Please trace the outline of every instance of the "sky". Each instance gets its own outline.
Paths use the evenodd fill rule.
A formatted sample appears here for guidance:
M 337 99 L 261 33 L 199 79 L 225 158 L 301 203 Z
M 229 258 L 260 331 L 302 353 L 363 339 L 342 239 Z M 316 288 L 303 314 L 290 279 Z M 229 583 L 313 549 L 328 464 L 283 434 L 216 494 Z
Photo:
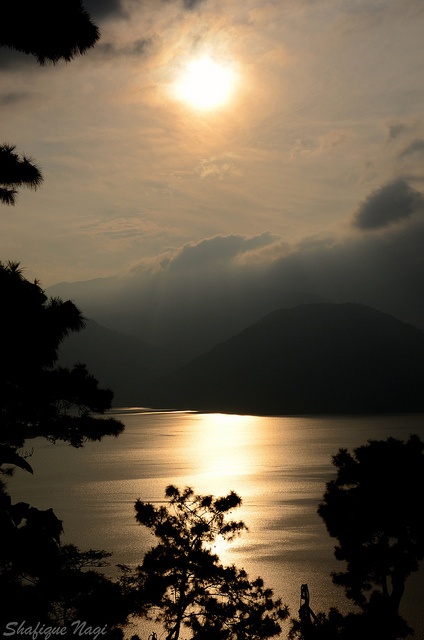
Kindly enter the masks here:
M 0 48 L 0 118 L 2 140 L 33 159 L 43 172 L 44 182 L 37 191 L 22 189 L 15 206 L 0 208 L 0 259 L 19 261 L 29 279 L 37 278 L 42 286 L 102 279 L 125 282 L 138 278 L 144 291 L 157 285 L 159 271 L 169 290 L 179 282 L 196 279 L 199 291 L 203 282 L 223 281 L 236 273 L 273 275 L 292 287 L 331 296 L 336 282 L 350 291 L 348 299 L 366 282 L 371 288 L 366 303 L 409 287 L 415 297 L 423 283 L 424 245 L 424 11 L 423 0 L 277 0 L 86 0 L 85 5 L 102 34 L 97 46 L 70 62 L 40 67 L 31 57 Z M 229 95 L 223 103 L 205 110 L 175 91 L 176 82 L 194 62 L 206 58 L 230 73 Z M 362 280 L 352 284 L 353 273 L 362 272 Z M 319 277 L 323 286 L 313 288 Z

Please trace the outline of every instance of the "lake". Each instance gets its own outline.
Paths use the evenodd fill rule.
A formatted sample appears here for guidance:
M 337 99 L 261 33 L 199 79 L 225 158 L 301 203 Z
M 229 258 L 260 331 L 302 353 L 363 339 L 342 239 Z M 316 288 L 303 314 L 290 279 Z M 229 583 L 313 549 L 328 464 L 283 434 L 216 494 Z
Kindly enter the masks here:
M 414 432 L 424 439 L 424 414 L 361 416 L 262 417 L 182 412 L 164 413 L 127 409 L 114 411 L 113 415 L 124 422 L 126 429 L 118 438 L 105 438 L 101 443 L 89 443 L 77 450 L 62 443 L 53 444 L 41 439 L 30 441 L 27 450 L 35 449 L 30 461 L 35 476 L 18 469 L 9 486 L 14 501 L 24 500 L 41 509 L 52 508 L 64 524 L 64 542 L 71 542 L 83 549 L 95 548 L 113 551 L 111 573 L 116 563 L 138 564 L 155 539 L 134 520 L 134 503 L 137 498 L 157 503 L 163 500 L 165 487 L 170 484 L 192 487 L 196 493 L 223 495 L 234 489 L 243 499 L 242 507 L 234 512 L 235 519 L 243 519 L 250 530 L 229 546 L 219 546 L 217 551 L 224 562 L 244 567 L 252 578 L 260 575 L 297 617 L 301 583 L 308 583 L 312 609 L 316 612 L 336 606 L 346 612 L 350 605 L 341 589 L 332 585 L 330 571 L 344 569 L 332 556 L 335 540 L 329 537 L 324 524 L 316 512 L 327 482 L 333 474 L 331 458 L 341 447 L 349 449 L 365 444 L 370 439 L 384 439 L 390 436 L 405 440 Z M 416 630 L 415 640 L 424 638 L 423 606 L 424 578 L 422 569 L 408 580 L 402 614 Z

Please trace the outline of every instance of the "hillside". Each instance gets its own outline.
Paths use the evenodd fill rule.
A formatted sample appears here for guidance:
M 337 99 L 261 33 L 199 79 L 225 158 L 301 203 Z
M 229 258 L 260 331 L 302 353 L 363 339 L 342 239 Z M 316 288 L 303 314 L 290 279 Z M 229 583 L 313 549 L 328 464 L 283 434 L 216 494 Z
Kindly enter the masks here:
M 59 351 L 59 361 L 62 366 L 71 366 L 78 361 L 87 364 L 89 370 L 99 381 L 101 387 L 105 388 L 110 387 L 114 392 L 114 406 L 128 406 L 136 402 L 143 381 L 159 373 L 158 368 L 161 358 L 159 350 L 136 338 L 107 328 L 92 320 L 87 320 L 85 328 L 79 333 L 71 334 L 62 344 Z
M 236 334 L 277 308 L 285 308 L 307 303 L 324 302 L 322 297 L 299 291 L 287 291 L 280 285 L 270 285 L 251 281 L 241 284 L 228 277 L 224 283 L 218 283 L 212 273 L 210 279 L 192 286 L 190 278 L 182 278 L 184 286 L 173 282 L 164 292 L 159 281 L 144 291 L 140 288 L 143 281 L 131 281 L 132 288 L 121 282 L 102 280 L 79 283 L 62 283 L 48 289 L 47 294 L 72 300 L 82 311 L 85 316 L 94 320 L 102 326 L 137 339 L 142 343 L 157 346 L 161 353 L 155 361 L 163 374 L 172 371 L 212 348 L 217 344 Z M 78 335 L 72 344 L 79 344 Z M 157 369 L 150 374 L 156 375 Z
M 338 304 L 328 303 L 314 303 L 273 312 L 233 337 L 223 342 L 170 375 L 164 376 L 142 391 L 140 401 L 142 405 L 163 408 L 187 409 L 268 415 L 275 414 L 390 412 L 424 411 L 424 333 L 414 327 L 369 307 L 353 303 Z

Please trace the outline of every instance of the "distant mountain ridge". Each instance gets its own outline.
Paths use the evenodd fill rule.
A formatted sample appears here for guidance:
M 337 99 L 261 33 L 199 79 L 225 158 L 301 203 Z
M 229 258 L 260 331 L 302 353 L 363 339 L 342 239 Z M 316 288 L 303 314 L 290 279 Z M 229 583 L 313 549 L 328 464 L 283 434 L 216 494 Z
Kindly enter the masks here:
M 60 295 L 64 300 L 69 296 L 89 318 L 86 329 L 66 339 L 60 349 L 60 363 L 70 366 L 77 361 L 84 362 L 99 380 L 101 386 L 110 386 L 115 394 L 115 407 L 139 403 L 139 390 L 143 388 L 145 381 L 174 370 L 255 322 L 274 308 L 268 292 L 249 301 L 238 299 L 234 293 L 230 303 L 225 304 L 210 294 L 208 299 L 197 305 L 190 299 L 177 308 L 170 305 L 144 308 L 135 292 L 132 298 L 132 304 L 115 299 L 101 296 L 90 304 L 88 298 L 79 298 L 77 293 L 80 283 L 66 287 L 58 285 L 47 290 L 48 295 Z M 319 297 L 299 292 L 279 292 L 275 297 L 275 303 L 282 307 L 295 306 L 299 304 L 321 301 Z
M 275 311 L 176 371 L 144 386 L 139 392 L 142 405 L 160 408 L 183 409 L 264 415 L 327 413 L 407 412 L 424 410 L 424 333 L 416 328 L 370 307 L 354 303 L 313 303 Z
M 190 291 L 190 287 L 175 300 L 172 291 L 165 296 L 154 292 L 142 295 L 136 288 L 132 291 L 120 290 L 117 283 L 112 285 L 106 280 L 98 280 L 96 290 L 96 296 L 91 296 L 87 283 L 77 283 L 56 285 L 47 290 L 48 295 L 59 296 L 65 299 L 69 298 L 80 307 L 84 315 L 104 327 L 124 335 L 131 336 L 161 352 L 159 365 L 164 373 L 173 370 L 245 328 L 276 308 L 283 308 L 296 305 L 324 301 L 321 297 L 297 291 L 264 290 L 252 284 L 251 297 L 231 285 L 226 295 L 210 286 L 203 287 L 201 291 Z
M 46 294 L 72 300 L 86 316 L 121 336 L 109 337 L 116 356 L 116 368 L 122 375 L 115 376 L 110 384 L 115 391 L 115 407 L 122 403 L 142 404 L 137 389 L 143 389 L 146 379 L 178 370 L 184 365 L 241 332 L 275 310 L 310 303 L 337 303 L 354 302 L 369 306 L 391 315 L 424 331 L 424 315 L 422 242 L 424 221 L 422 217 L 409 224 L 390 225 L 383 233 L 371 231 L 338 238 L 308 238 L 295 245 L 285 244 L 284 239 L 267 233 L 252 237 L 218 235 L 187 243 L 179 247 L 166 247 L 156 255 L 143 255 L 138 262 L 114 275 L 80 282 L 62 282 L 47 288 Z M 111 360 L 107 365 L 101 352 L 94 353 L 97 339 L 92 331 L 94 371 L 102 384 L 110 379 Z M 123 334 L 128 338 L 120 352 L 113 345 L 120 343 Z M 151 345 L 152 358 L 148 359 L 144 345 Z M 83 332 L 74 340 L 76 354 L 78 340 L 84 341 Z M 78 346 L 78 358 L 84 360 L 84 351 Z M 133 338 L 133 349 L 128 351 L 125 345 Z M 140 362 L 151 362 L 147 368 L 140 366 Z M 126 358 L 130 365 L 126 368 L 123 362 Z

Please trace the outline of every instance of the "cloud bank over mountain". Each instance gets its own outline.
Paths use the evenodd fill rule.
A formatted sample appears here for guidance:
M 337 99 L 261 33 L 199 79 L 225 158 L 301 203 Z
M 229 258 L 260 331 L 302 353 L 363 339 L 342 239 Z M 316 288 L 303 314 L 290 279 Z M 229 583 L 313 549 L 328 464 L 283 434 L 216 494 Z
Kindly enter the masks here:
M 165 249 L 154 257 L 142 259 L 129 270 L 113 277 L 81 282 L 57 284 L 46 291 L 50 294 L 72 299 L 80 306 L 84 314 L 109 328 L 133 335 L 168 352 L 178 365 L 240 331 L 266 314 L 277 309 L 313 301 L 354 302 L 368 305 L 424 330 L 424 214 L 421 196 L 405 182 L 399 180 L 380 189 L 359 210 L 363 222 L 358 226 L 358 211 L 352 215 L 351 224 L 357 231 L 343 240 L 309 238 L 295 246 L 289 246 L 279 235 L 268 233 L 250 236 L 235 235 L 218 235 L 178 247 Z M 396 200 L 396 216 L 391 208 L 391 197 Z

